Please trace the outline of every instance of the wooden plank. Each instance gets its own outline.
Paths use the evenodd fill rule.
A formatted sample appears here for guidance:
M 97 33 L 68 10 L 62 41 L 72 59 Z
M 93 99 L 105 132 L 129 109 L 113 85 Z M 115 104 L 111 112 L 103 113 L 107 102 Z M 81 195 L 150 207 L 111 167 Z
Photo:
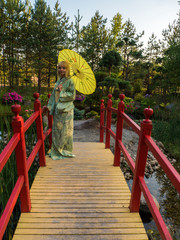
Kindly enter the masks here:
M 109 149 L 104 149 L 104 144 L 100 143 L 75 143 L 75 153 L 78 157 L 71 159 L 63 159 L 58 161 L 54 161 L 47 157 L 47 166 L 40 168 L 32 185 L 30 193 L 32 202 L 32 208 L 30 213 L 22 213 L 14 236 L 12 240 L 20 240 L 24 239 L 29 240 L 48 240 L 52 239 L 71 240 L 113 240 L 148 239 L 140 217 L 138 213 L 130 213 L 129 209 L 130 195 L 130 190 L 119 167 L 113 167 L 113 155 Z
M 129 189 L 127 186 L 121 185 L 122 186 L 115 185 L 115 186 L 103 184 L 104 185 L 97 185 L 89 184 L 83 185 L 85 184 L 77 185 L 65 185 L 63 184 L 58 186 L 56 185 L 47 186 L 41 185 L 33 185 L 32 189 L 31 187 L 31 192 L 34 191 L 44 190 L 48 191 L 50 190 L 54 191 L 55 190 L 60 189 L 60 190 L 65 188 L 65 189 L 69 190 L 70 188 L 70 190 L 79 189 L 77 190 L 82 189 L 87 189 L 88 186 L 88 189 L 98 190 L 100 189 L 104 189 L 115 190 L 113 189 L 119 190 L 126 189 L 130 190 Z
M 83 213 L 116 213 L 129 212 L 129 209 L 124 207 L 120 208 L 88 208 L 84 209 L 68 208 L 54 208 L 56 209 L 50 207 L 50 208 L 47 209 L 43 208 L 33 208 L 31 209 L 31 213 L 35 212 L 38 213 L 47 213 L 45 212 L 52 213 Z
M 51 199 L 39 199 L 41 200 L 36 199 L 32 199 L 32 205 L 35 206 L 35 204 L 41 204 L 39 205 L 48 204 L 72 204 L 70 205 L 79 204 L 111 204 L 125 204 L 123 203 L 129 204 L 129 200 L 123 199 L 119 200 L 115 200 L 111 199 L 110 200 L 102 199 L 70 199 L 55 199 L 57 200 Z
M 80 194 L 85 193 L 89 193 L 96 194 L 98 190 L 98 193 L 106 193 L 111 194 L 109 193 L 114 193 L 118 195 L 119 194 L 129 194 L 129 189 L 105 189 L 107 188 L 101 189 L 102 188 L 98 189 L 92 189 L 88 188 L 84 189 L 80 188 L 81 189 L 69 189 L 63 188 L 59 189 L 59 188 L 57 189 L 50 189 L 49 191 L 49 195 L 50 193 L 53 197 L 53 194 L 58 195 L 56 194 L 61 194 L 65 193 L 70 194 L 68 193 L 72 194 L 71 193 L 75 194 L 76 193 Z M 38 189 L 36 190 L 32 189 L 31 192 L 31 194 L 37 195 L 35 194 L 39 193 L 46 194 L 47 192 L 47 190 Z
M 107 195 L 95 196 L 91 195 L 93 196 L 80 196 L 82 195 L 76 196 L 69 196 L 71 195 L 65 196 L 66 195 L 62 196 L 62 195 L 57 196 L 53 196 L 49 195 L 50 196 L 42 195 L 31 195 L 31 198 L 32 200 L 37 199 L 37 200 L 40 199 L 44 199 L 46 200 L 50 199 L 55 200 L 62 199 L 66 200 L 70 199 L 81 200 L 81 199 L 85 200 L 92 199 L 92 200 L 99 199 L 103 199 L 101 198 L 108 200 L 118 200 L 123 199 L 123 200 L 125 199 L 130 200 L 130 196 L 125 195 L 123 196 L 111 196 Z
M 117 223 L 100 223 L 98 222 L 94 223 L 88 222 L 90 223 L 78 222 L 71 222 L 71 224 L 67 223 L 69 222 L 64 223 L 60 222 L 52 223 L 22 223 L 20 222 L 17 229 L 44 229 L 42 228 L 49 229 L 111 229 L 115 228 L 119 229 L 128 228 L 140 228 L 142 227 L 141 223 L 134 223 L 125 222 L 127 223 L 121 222 L 121 224 Z
M 22 213 L 21 216 L 29 218 L 33 217 L 42 218 L 77 218 L 114 218 L 125 217 L 134 218 L 139 217 L 140 220 L 140 218 L 138 213 L 121 213 L 123 212 L 119 213 L 103 213 L 105 212 L 97 213 L 77 213 L 43 213 L 32 212 L 28 213 Z
M 98 203 L 93 203 L 95 204 L 90 203 L 90 204 L 85 203 L 83 204 L 75 203 L 71 204 L 73 203 L 67 204 L 68 203 L 61 204 L 57 204 L 53 203 L 55 204 L 49 203 L 51 204 L 33 204 L 33 208 L 37 208 L 35 209 L 42 208 L 46 209 L 53 208 L 74 208 L 78 209 L 83 208 L 118 208 L 127 207 L 127 208 L 129 207 L 129 203 L 113 204 L 108 204 L 102 203 L 104 204 Z
M 126 228 L 122 229 L 118 228 L 106 229 L 102 228 L 102 229 L 65 229 L 45 229 L 47 228 L 39 229 L 21 229 L 17 228 L 16 230 L 16 234 L 30 234 L 43 235 L 50 234 L 55 235 L 60 234 L 58 235 L 64 234 L 62 235 L 77 234 L 81 235 L 92 234 L 96 234 L 94 235 L 103 234 L 123 234 L 125 231 L 126 233 L 127 234 L 132 234 L 145 233 L 145 230 L 142 228 Z
M 110 196 L 114 197 L 125 196 L 129 196 L 129 193 L 127 192 L 115 193 L 117 192 L 110 193 L 112 192 L 87 192 L 83 193 L 85 192 L 80 193 L 76 192 L 65 192 L 53 193 L 50 192 L 46 193 L 31 193 L 31 196 L 47 196 L 56 197 L 60 196 L 61 197 L 65 196 L 66 198 L 66 196 L 70 197 L 71 196 L 84 197 L 88 198 L 89 197 L 95 197 L 93 196 L 100 197 L 112 197 Z
M 61 223 L 83 223 L 81 222 L 86 223 L 84 222 L 89 223 L 141 223 L 141 221 L 139 218 L 139 216 L 131 218 L 132 217 L 107 218 L 70 218 L 52 218 L 48 217 L 44 218 L 31 217 L 31 218 L 21 216 L 19 223 Z
M 26 235 L 20 234 L 22 235 L 15 235 L 13 239 L 14 240 L 52 240 L 52 239 L 55 240 L 146 240 L 148 239 L 146 234 L 133 234 L 129 235 L 125 234 L 117 235 L 52 235 L 54 236 L 50 235 Z

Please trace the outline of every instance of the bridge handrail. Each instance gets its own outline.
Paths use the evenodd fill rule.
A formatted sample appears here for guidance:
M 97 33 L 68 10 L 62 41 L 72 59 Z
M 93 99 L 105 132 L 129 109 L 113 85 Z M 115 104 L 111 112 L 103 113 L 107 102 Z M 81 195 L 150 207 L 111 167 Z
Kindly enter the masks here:
M 31 208 L 31 204 L 29 188 L 29 183 L 28 172 L 38 152 L 39 152 L 39 166 L 46 166 L 45 157 L 44 141 L 48 135 L 49 137 L 49 141 L 50 147 L 52 142 L 52 135 L 51 137 L 52 129 L 52 116 L 48 115 L 48 129 L 44 134 L 43 132 L 42 113 L 41 104 L 39 100 L 39 93 L 34 93 L 35 100 L 34 105 L 34 113 L 29 117 L 25 123 L 23 119 L 19 114 L 21 110 L 21 106 L 16 104 L 11 106 L 12 110 L 15 114 L 12 121 L 12 126 L 14 134 L 0 155 L 0 173 L 4 167 L 11 155 L 14 150 L 16 155 L 16 162 L 18 177 L 9 199 L 5 207 L 0 219 L 0 239 L 2 239 L 5 231 L 18 198 L 20 195 L 21 208 L 21 212 L 29 212 Z M 37 142 L 30 154 L 28 159 L 26 159 L 25 133 L 34 122 L 36 122 Z M 50 97 L 50 95 L 47 96 Z
M 2 171 L 6 163 L 14 150 L 20 140 L 20 135 L 21 134 L 18 133 L 14 134 L 2 152 L 1 151 L 0 158 L 0 172 Z
M 106 108 L 104 105 L 104 99 L 101 100 L 100 111 L 100 142 L 104 142 L 104 130 L 106 131 L 105 148 L 110 148 L 110 136 L 112 136 L 115 140 L 114 166 L 120 166 L 120 156 L 122 152 L 132 171 L 134 175 L 133 180 L 132 193 L 131 191 L 130 210 L 132 212 L 139 212 L 141 192 L 143 192 L 146 201 L 159 231 L 162 239 L 172 239 L 172 238 L 155 203 L 149 190 L 146 184 L 144 179 L 145 169 L 147 158 L 148 150 L 150 150 L 161 166 L 169 179 L 179 193 L 180 193 L 180 175 L 174 168 L 162 152 L 155 143 L 151 137 L 152 121 L 149 119 L 153 113 L 153 110 L 149 108 L 144 109 L 144 112 L 146 119 L 141 122 L 141 127 L 140 127 L 124 113 L 124 104 L 123 100 L 125 97 L 124 93 L 119 95 L 120 101 L 118 105 L 118 109 L 112 108 L 112 94 L 107 95 L 109 99 Z M 133 130 L 139 136 L 139 140 L 137 153 L 136 162 L 133 160 L 125 147 L 122 142 L 123 122 L 124 120 Z M 111 120 L 112 112 L 117 114 L 117 119 L 116 134 L 111 129 Z M 105 112 L 106 114 L 106 125 L 105 127 L 104 122 Z
M 151 137 L 149 136 L 145 136 L 145 142 L 149 148 L 149 149 L 153 154 L 157 160 L 159 164 L 160 164 L 167 176 L 170 180 L 173 185 L 180 194 L 180 178 L 178 173 L 171 164 L 167 158 L 158 147 Z

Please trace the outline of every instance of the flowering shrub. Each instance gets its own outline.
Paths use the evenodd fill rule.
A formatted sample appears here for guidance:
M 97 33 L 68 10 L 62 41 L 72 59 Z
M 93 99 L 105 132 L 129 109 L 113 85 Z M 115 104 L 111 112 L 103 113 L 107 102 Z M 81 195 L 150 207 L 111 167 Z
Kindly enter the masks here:
M 28 118 L 33 114 L 34 110 L 30 109 L 26 109 L 25 112 L 27 118 Z
M 45 93 L 40 95 L 40 97 L 41 101 L 46 102 L 48 102 L 48 93 L 46 91 Z
M 17 102 L 17 103 L 21 103 L 23 99 L 23 97 L 15 92 L 9 92 L 11 93 L 6 93 L 4 94 L 2 100 L 3 98 L 3 103 L 7 104 L 11 104 Z
M 78 95 L 77 94 L 75 100 L 79 101 L 83 101 L 85 99 L 85 95 L 81 94 Z
M 135 105 L 135 103 L 133 99 L 131 98 L 125 97 L 124 101 L 125 105 L 125 112 L 128 113 L 133 113 L 137 108 Z

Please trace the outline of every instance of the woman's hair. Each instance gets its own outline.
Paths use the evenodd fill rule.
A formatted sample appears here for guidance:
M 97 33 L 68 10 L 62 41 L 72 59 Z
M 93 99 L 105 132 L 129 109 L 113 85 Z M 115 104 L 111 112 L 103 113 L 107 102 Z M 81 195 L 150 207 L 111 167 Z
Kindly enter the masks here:
M 67 79 L 70 75 L 70 67 L 69 63 L 65 61 L 62 61 L 58 63 L 57 67 L 60 66 L 62 66 L 66 68 L 66 77 Z

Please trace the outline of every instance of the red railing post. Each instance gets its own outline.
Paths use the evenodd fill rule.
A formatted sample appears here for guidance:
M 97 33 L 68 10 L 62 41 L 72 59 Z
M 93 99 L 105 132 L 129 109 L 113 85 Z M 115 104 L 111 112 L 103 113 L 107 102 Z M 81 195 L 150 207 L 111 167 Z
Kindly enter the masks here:
M 34 111 L 39 111 L 39 115 L 37 119 L 36 120 L 37 139 L 37 140 L 41 140 L 42 141 L 41 146 L 39 150 L 39 165 L 42 166 L 46 166 L 45 154 L 45 150 L 43 136 L 43 128 L 42 115 L 41 104 L 39 100 L 39 98 L 38 100 L 40 94 L 38 93 L 34 93 L 34 96 L 36 100 L 35 99 L 34 106 Z
M 125 97 L 124 93 L 119 95 L 120 101 L 118 105 L 117 123 L 116 128 L 116 134 L 115 149 L 114 160 L 114 164 L 112 165 L 116 166 L 120 166 L 120 155 L 121 153 L 120 148 L 118 144 L 118 140 L 121 140 L 122 141 L 123 124 L 123 119 L 120 114 L 120 112 L 124 112 L 124 105 L 125 105 L 123 101 L 123 100 Z
M 48 128 L 51 129 L 52 129 L 53 120 L 53 116 L 49 114 L 49 110 L 48 112 Z M 49 149 L 51 149 L 52 141 L 52 130 L 49 136 Z M 48 94 L 48 100 L 50 98 L 51 94 Z
M 104 127 L 103 129 L 104 123 L 104 109 L 103 111 L 104 107 L 104 101 L 105 100 L 101 99 L 100 112 L 100 142 L 103 142 L 104 140 Z
M 111 128 L 111 118 L 112 112 L 110 108 L 112 107 L 112 99 L 111 101 L 112 95 L 110 94 L 108 94 L 108 98 L 109 98 L 107 105 L 107 111 L 106 126 L 106 135 L 105 148 L 110 148 L 110 134 L 108 130 Z
M 138 148 L 136 160 L 135 171 L 133 181 L 132 191 L 131 195 L 130 206 L 130 211 L 133 212 L 138 212 L 139 210 L 141 194 L 141 190 L 139 184 L 139 177 L 143 177 L 144 178 L 145 169 L 148 151 L 148 148 L 144 141 L 145 137 L 145 135 L 151 135 L 152 125 L 152 121 L 150 120 L 149 119 L 153 113 L 153 110 L 150 108 L 145 108 L 144 111 L 145 117 L 146 119 L 142 121 L 141 126 L 141 132 L 139 138 Z
M 16 104 L 14 105 L 12 105 L 11 108 L 12 111 L 15 115 L 12 120 L 12 126 L 14 134 L 16 133 L 20 133 L 20 140 L 18 144 L 15 149 L 16 159 L 17 170 L 18 176 L 24 176 L 24 183 L 22 189 L 20 193 L 21 208 L 21 212 L 29 212 L 31 208 L 31 204 L 29 187 L 29 183 L 27 166 L 26 161 L 26 147 L 25 142 L 24 125 L 24 121 L 23 119 L 19 114 L 21 110 L 21 106 Z

